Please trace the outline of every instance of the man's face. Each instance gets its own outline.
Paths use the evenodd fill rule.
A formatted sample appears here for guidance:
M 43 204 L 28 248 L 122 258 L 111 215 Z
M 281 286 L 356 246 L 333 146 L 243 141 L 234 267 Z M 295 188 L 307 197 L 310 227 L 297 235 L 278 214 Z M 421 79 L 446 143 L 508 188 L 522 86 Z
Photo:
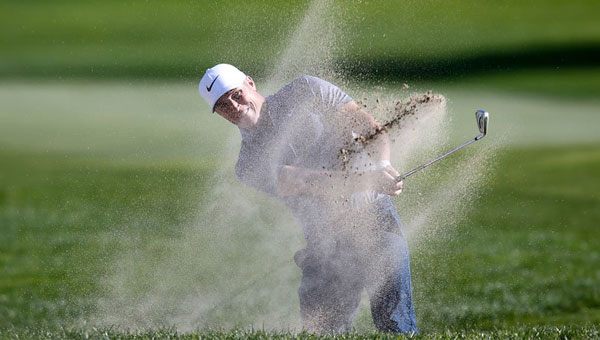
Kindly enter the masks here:
M 229 91 L 220 97 L 215 104 L 214 110 L 225 119 L 238 126 L 245 129 L 250 129 L 255 126 L 260 114 L 260 110 L 264 101 L 264 97 L 257 92 L 253 79 L 249 77 L 241 86 Z

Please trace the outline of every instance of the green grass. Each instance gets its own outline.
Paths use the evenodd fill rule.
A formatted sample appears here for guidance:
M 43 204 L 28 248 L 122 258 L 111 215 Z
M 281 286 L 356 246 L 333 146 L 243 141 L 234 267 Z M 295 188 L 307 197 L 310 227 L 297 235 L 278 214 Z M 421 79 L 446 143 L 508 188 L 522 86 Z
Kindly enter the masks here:
M 554 339 L 558 340 L 571 339 L 597 339 L 599 335 L 598 326 L 582 327 L 545 327 L 517 327 L 504 330 L 482 331 L 472 329 L 465 331 L 457 331 L 449 330 L 437 333 L 414 336 L 396 336 L 388 334 L 376 333 L 367 334 L 361 333 L 351 333 L 340 335 L 318 336 L 308 333 L 274 332 L 255 330 L 239 330 L 227 331 L 209 330 L 190 333 L 181 333 L 168 329 L 137 332 L 112 330 L 112 329 L 87 331 L 77 330 L 16 330 L 12 329 L 2 332 L 0 329 L 0 337 L 9 339 L 20 338 L 26 338 L 34 340 L 41 339 L 129 339 L 133 340 L 152 339 L 215 339 L 233 340 L 242 339 L 259 339 L 263 340 L 274 339 L 349 339 L 425 339 L 437 340 L 470 339 L 476 340 L 483 339 L 500 339 L 504 340 L 513 339 Z
M 486 183 L 487 189 L 473 205 L 472 211 L 451 237 L 434 239 L 432 244 L 414 255 L 416 285 L 419 299 L 429 307 L 420 311 L 424 325 L 458 324 L 462 326 L 508 326 L 515 322 L 551 325 L 561 321 L 575 324 L 600 323 L 600 271 L 596 265 L 600 256 L 596 225 L 600 218 L 598 210 L 600 184 L 596 175 L 600 169 L 600 153 L 597 145 L 575 147 L 515 149 L 506 152 L 498 161 L 498 166 Z M 449 290 L 453 293 L 440 293 Z
M 189 208 L 190 202 L 181 197 L 191 185 L 202 184 L 202 178 L 194 171 L 184 168 L 169 168 L 148 169 L 124 166 L 117 167 L 97 162 L 70 160 L 59 155 L 11 153 L 2 152 L 3 164 L 0 179 L 0 195 L 2 236 L 0 240 L 0 287 L 2 325 L 52 324 L 59 320 L 68 320 L 88 309 L 87 297 L 98 290 L 98 279 L 109 269 L 104 265 L 113 251 L 124 251 L 111 233 L 126 224 L 128 228 L 124 234 L 145 236 L 149 232 L 155 240 L 172 236 L 176 231 L 162 226 L 176 224 L 187 217 L 181 211 Z M 132 219 L 138 221 L 142 212 L 149 223 L 131 223 Z

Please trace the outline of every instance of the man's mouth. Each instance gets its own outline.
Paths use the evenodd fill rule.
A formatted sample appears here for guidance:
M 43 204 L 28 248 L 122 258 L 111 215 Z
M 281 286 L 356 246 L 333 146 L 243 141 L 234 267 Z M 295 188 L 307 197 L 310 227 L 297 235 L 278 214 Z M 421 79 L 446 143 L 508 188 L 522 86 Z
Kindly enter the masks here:
M 235 118 L 239 120 L 248 115 L 250 109 L 249 107 L 244 111 L 238 112 L 235 116 Z
M 243 119 L 243 118 L 248 116 L 250 109 L 250 107 L 249 107 L 244 111 L 239 111 L 235 113 L 232 114 L 231 118 L 236 124 Z
M 246 108 L 245 110 L 232 113 L 231 118 L 232 122 L 236 123 L 234 124 L 239 124 L 240 122 L 241 121 L 246 119 L 251 116 L 251 110 L 253 111 L 255 110 L 255 106 L 251 103 L 249 103 Z

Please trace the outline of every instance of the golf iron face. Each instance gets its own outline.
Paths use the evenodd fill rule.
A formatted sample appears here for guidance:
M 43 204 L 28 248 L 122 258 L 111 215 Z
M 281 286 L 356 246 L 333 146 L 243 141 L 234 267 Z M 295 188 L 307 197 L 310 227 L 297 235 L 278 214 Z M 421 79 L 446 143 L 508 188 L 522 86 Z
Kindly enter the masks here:
M 444 158 L 466 146 L 481 139 L 486 136 L 488 128 L 489 120 L 489 113 L 483 110 L 477 110 L 475 113 L 476 122 L 479 130 L 479 135 L 472 139 L 439 156 L 422 165 L 411 170 L 404 174 L 397 177 L 396 181 L 401 181 L 419 171 Z
M 484 137 L 487 133 L 488 124 L 489 120 L 489 113 L 483 110 L 477 110 L 475 113 L 477 125 L 480 132 L 480 134 L 475 138 L 478 140 Z

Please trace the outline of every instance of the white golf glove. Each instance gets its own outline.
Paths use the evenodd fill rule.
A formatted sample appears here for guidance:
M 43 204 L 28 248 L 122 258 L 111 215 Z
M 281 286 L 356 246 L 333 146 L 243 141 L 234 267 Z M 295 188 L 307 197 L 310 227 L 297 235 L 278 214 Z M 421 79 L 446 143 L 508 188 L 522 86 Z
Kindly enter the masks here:
M 363 208 L 368 205 L 373 203 L 379 198 L 379 194 L 374 190 L 368 190 L 366 191 L 356 192 L 351 195 L 350 199 L 352 208 L 356 210 Z M 372 171 L 375 170 L 380 170 L 392 165 L 388 160 L 383 160 L 367 169 Z

